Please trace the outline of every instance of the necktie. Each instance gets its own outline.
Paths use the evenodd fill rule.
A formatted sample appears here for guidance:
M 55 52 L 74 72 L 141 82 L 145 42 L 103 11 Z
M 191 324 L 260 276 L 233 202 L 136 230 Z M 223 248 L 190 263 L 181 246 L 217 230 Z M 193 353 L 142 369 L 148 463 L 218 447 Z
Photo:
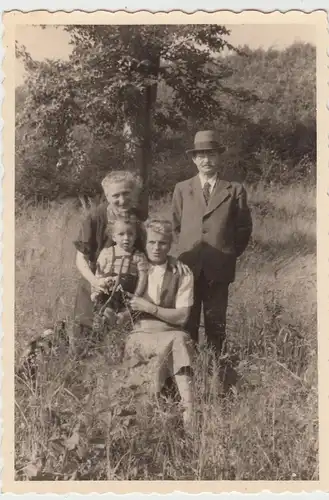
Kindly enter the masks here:
M 210 187 L 211 187 L 209 182 L 206 182 L 203 187 L 203 193 L 206 204 L 208 204 L 210 197 Z

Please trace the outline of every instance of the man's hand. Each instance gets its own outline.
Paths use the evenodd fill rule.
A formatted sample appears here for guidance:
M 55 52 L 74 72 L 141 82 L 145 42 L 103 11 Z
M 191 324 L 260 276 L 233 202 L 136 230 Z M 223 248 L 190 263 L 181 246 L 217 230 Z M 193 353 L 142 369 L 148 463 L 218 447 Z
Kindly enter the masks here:
M 173 271 L 174 275 L 176 273 L 178 273 L 183 276 L 189 275 L 191 272 L 190 268 L 182 262 L 179 260 L 171 256 L 168 256 L 170 264 L 171 264 Z
M 185 264 L 182 262 L 178 260 L 176 262 L 176 268 L 178 273 L 184 276 L 189 275 L 191 272 L 190 268 Z
M 131 308 L 135 311 L 146 312 L 144 313 L 152 314 L 154 313 L 156 309 L 156 305 L 152 303 L 141 297 L 133 296 L 135 295 L 127 294 L 130 298 L 130 304 Z

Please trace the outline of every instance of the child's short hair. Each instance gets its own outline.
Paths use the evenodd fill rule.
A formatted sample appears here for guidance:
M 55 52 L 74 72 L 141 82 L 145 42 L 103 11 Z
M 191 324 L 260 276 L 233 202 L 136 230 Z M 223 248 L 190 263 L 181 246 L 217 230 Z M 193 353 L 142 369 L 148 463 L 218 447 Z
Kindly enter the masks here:
M 151 218 L 146 222 L 145 227 L 146 231 L 150 229 L 151 230 L 167 237 L 172 241 L 173 237 L 173 233 L 172 224 L 169 220 L 165 219 L 157 218 Z
M 143 186 L 140 176 L 132 172 L 125 170 L 114 170 L 105 176 L 101 183 L 103 190 L 105 194 L 111 192 L 113 184 L 122 183 L 126 184 L 128 186 L 133 190 L 141 191 Z
M 137 227 L 140 223 L 134 211 L 131 210 L 124 214 L 120 214 L 116 215 L 112 214 L 108 219 L 107 230 L 108 234 L 111 234 L 116 223 L 122 223 L 128 225 L 134 226 L 137 231 Z

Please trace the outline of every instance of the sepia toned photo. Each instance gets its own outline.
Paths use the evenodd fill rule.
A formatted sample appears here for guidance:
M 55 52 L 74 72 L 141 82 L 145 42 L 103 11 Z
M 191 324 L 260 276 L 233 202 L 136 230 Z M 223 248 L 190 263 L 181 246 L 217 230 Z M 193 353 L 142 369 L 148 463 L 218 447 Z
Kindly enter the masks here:
M 7 177 L 7 215 L 14 226 L 7 269 L 13 269 L 12 314 L 7 310 L 7 377 L 12 399 L 11 450 L 10 492 L 114 491 L 128 480 L 130 491 L 141 491 L 142 483 L 152 482 L 148 491 L 157 491 L 154 480 L 174 491 L 180 482 L 232 484 L 223 491 L 239 490 L 239 482 L 280 482 L 293 492 L 294 483 L 305 484 L 296 491 L 317 489 L 320 480 L 319 435 L 319 284 L 317 278 L 317 190 L 319 186 L 319 157 L 328 161 L 319 147 L 319 66 L 325 59 L 325 45 L 318 42 L 326 27 L 325 13 L 272 15 L 254 13 L 245 18 L 231 13 L 201 16 L 158 17 L 149 13 L 130 21 L 131 16 L 96 17 L 92 14 L 8 14 L 7 41 L 12 64 L 7 78 L 12 105 L 5 127 L 12 154 L 5 166 Z

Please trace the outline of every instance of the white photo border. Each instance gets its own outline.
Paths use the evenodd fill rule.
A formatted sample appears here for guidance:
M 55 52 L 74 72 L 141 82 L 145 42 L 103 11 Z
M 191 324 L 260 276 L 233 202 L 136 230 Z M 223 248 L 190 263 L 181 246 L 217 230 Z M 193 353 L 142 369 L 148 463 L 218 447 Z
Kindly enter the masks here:
M 328 262 L 329 236 L 328 232 L 329 186 L 328 142 L 329 132 L 326 127 L 328 120 L 328 62 L 326 53 L 317 53 L 318 64 L 323 68 L 319 73 L 317 69 L 317 103 L 318 113 L 317 120 L 318 148 L 317 163 L 318 167 L 317 178 L 317 237 L 318 281 L 319 367 L 325 366 L 328 375 L 329 342 L 326 334 L 326 320 L 328 312 L 328 284 L 329 269 Z M 4 214 L 0 224 L 0 231 L 2 235 L 6 225 L 13 227 L 15 221 L 10 198 L 12 193 L 14 175 L 13 174 L 14 162 L 12 132 L 5 123 L 14 119 L 14 111 L 7 104 L 14 96 L 13 74 L 8 71 L 6 61 L 13 44 L 7 45 L 10 35 L 6 29 L 2 29 L 3 42 L 1 53 L 3 59 L 2 78 L 6 78 L 1 87 L 2 111 L 2 139 L 0 147 L 1 160 L 1 172 L 4 186 L 9 189 L 3 190 L 0 199 L 0 210 Z M 6 283 L 5 295 L 2 287 L 2 299 L 1 303 L 3 318 L 1 331 L 2 337 L 2 345 L 8 348 L 3 338 L 6 322 L 6 313 L 8 318 L 8 300 L 14 299 L 14 283 L 9 281 L 14 274 L 13 262 L 7 261 L 5 256 L 10 252 L 14 255 L 14 241 L 4 235 L 5 247 L 1 247 L 3 254 L 2 261 L 6 266 L 1 266 L 0 273 Z M 109 7 L 99 0 L 94 2 L 80 1 L 65 2 L 61 1 L 47 5 L 45 1 L 16 2 L 15 9 L 22 11 L 40 9 L 52 12 L 62 8 L 66 11 L 77 9 L 91 12 Z M 238 12 L 244 9 L 253 10 L 260 9 L 264 12 L 300 10 L 307 12 L 318 10 L 324 11 L 327 6 L 323 4 L 316 8 L 312 1 L 290 2 L 280 2 L 268 2 L 265 9 L 261 2 L 237 2 L 233 12 Z M 329 491 L 329 477 L 324 477 L 329 469 L 329 449 L 328 440 L 324 439 L 320 441 L 320 457 L 325 455 L 325 469 L 320 463 L 320 481 L 313 481 L 309 490 L 310 482 L 301 482 L 290 490 L 295 492 L 310 491 Z M 319 410 L 321 422 L 329 429 L 328 392 L 324 378 L 319 377 L 319 392 L 322 398 L 319 402 Z M 206 491 L 221 491 L 223 490 L 209 488 L 210 482 L 204 482 L 201 490 L 195 487 L 195 483 L 186 484 L 175 482 L 168 490 L 169 482 L 165 482 L 166 491 L 181 491 L 181 485 L 186 491 L 202 493 L 203 498 L 207 497 Z M 204 10 L 211 11 L 227 8 L 227 2 L 208 2 L 203 2 L 203 11 L 197 13 L 205 19 L 209 16 Z M 12 492 L 23 493 L 27 484 L 32 488 L 28 491 L 41 492 L 39 488 L 40 483 L 16 483 L 14 490 L 3 485 L 3 490 Z M 115 10 L 124 8 L 134 12 L 139 8 L 131 1 L 122 6 L 122 2 L 111 2 L 111 9 Z M 92 482 L 90 492 L 98 491 L 107 493 L 112 485 L 103 481 L 101 489 L 98 482 Z M 62 492 L 83 491 L 88 483 L 83 482 L 82 489 L 76 487 L 77 483 L 64 483 Z M 6 372 L 4 387 L 2 380 L 3 395 L 10 387 L 9 372 L 12 368 L 5 365 L 7 360 L 2 356 Z M 181 0 L 179 7 L 186 12 L 194 12 L 199 7 L 191 1 L 188 6 Z M 268 482 L 264 483 L 255 481 L 258 487 L 254 490 L 265 492 L 270 486 Z M 140 486 L 141 482 L 129 482 L 129 486 L 121 482 L 120 487 L 120 493 L 126 493 L 124 488 L 133 485 Z M 158 11 L 172 9 L 169 0 L 163 6 L 160 1 L 157 7 Z M 138 490 L 151 493 L 157 490 L 156 482 L 151 482 L 151 489 L 138 488 Z M 329 49 L 328 29 L 322 28 L 321 35 L 326 37 L 325 45 Z M 11 10 L 14 6 L 7 0 L 8 7 L 2 2 L 3 10 Z M 154 1 L 151 5 L 143 4 L 143 11 L 154 9 Z M 234 489 L 237 481 L 226 485 L 234 488 L 230 497 L 237 494 Z M 278 491 L 282 492 L 287 491 L 287 484 L 282 484 Z M 43 488 L 42 493 L 50 492 L 52 483 L 48 483 L 49 487 Z M 176 14 L 180 17 L 185 15 L 181 12 L 177 12 L 177 3 L 175 2 Z M 143 12 L 145 19 L 153 15 L 149 12 Z M 8 458 L 11 462 L 14 457 L 5 455 L 8 468 Z M 246 487 L 248 482 L 243 482 L 246 486 L 242 491 L 254 491 Z M 3 451 L 6 444 L 3 434 Z M 7 410 L 2 403 L 2 412 Z M 187 22 L 193 22 L 191 17 Z M 116 487 L 112 491 L 119 491 Z M 138 493 L 133 493 L 135 498 Z M 1 148 L 5 145 L 5 151 Z

